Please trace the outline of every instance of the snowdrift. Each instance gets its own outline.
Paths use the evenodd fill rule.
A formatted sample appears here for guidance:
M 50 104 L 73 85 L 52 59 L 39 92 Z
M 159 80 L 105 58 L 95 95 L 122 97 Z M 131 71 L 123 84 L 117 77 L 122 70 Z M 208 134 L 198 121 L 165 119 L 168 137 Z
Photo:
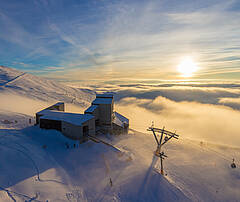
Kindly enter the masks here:
M 26 97 L 40 101 L 48 102 L 61 101 L 68 103 L 72 103 L 84 107 L 88 106 L 93 99 L 95 95 L 95 93 L 89 90 L 74 88 L 67 86 L 57 82 L 39 77 L 26 73 L 13 69 L 8 67 L 0 66 L 0 94 L 8 94 L 13 95 L 13 94 L 22 96 Z

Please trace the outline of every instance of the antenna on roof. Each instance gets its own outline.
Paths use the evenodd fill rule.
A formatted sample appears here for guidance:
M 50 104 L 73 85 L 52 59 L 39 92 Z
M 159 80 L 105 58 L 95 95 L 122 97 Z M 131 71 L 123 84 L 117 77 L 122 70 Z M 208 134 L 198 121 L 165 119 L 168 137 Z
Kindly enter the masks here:
M 163 158 L 164 160 L 166 156 L 167 157 L 161 149 L 164 144 L 166 144 L 169 140 L 173 138 L 178 139 L 179 137 L 180 136 L 176 134 L 176 130 L 174 133 L 166 130 L 164 126 L 163 129 L 155 128 L 153 125 L 153 120 L 152 122 L 152 126 L 147 129 L 148 131 L 152 131 L 157 144 L 157 148 L 154 154 L 160 158 L 161 164 L 161 174 L 164 175 L 163 166 Z M 156 133 L 160 133 L 161 135 L 159 141 L 156 135 Z M 164 138 L 164 142 L 163 140 Z

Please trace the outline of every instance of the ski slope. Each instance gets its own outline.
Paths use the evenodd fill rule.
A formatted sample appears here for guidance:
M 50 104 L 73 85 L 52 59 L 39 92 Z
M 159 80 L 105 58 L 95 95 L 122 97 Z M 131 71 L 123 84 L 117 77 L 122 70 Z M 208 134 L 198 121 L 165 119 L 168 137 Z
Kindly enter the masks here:
M 105 201 L 225 201 L 240 201 L 240 171 L 238 161 L 240 153 L 240 148 L 213 144 L 186 139 L 180 134 L 180 139 L 169 141 L 163 148 L 168 158 L 164 160 L 165 177 L 159 174 L 159 158 L 153 155 L 156 148 L 156 143 L 151 133 L 140 133 L 131 129 L 129 135 L 116 136 L 102 135 L 97 137 L 113 146 L 104 145 L 101 141 L 89 141 L 81 145 L 76 141 L 65 138 L 60 132 L 53 130 L 43 130 L 34 125 L 34 113 L 40 109 L 58 100 L 67 102 L 71 107 L 80 108 L 84 105 L 88 105 L 94 94 L 93 92 L 66 87 L 60 84 L 17 71 L 6 67 L 0 67 L 0 74 L 0 174 L 0 201 Z M 233 156 L 236 160 L 237 168 L 233 170 L 230 166 Z M 72 102 L 72 97 L 77 98 Z
M 164 166 L 165 176 L 168 181 L 178 188 L 189 198 L 193 201 L 240 201 L 240 170 L 238 162 L 237 164 L 237 168 L 233 169 L 230 166 L 233 157 L 238 160 L 240 153 L 240 148 L 212 144 L 183 138 L 180 136 L 180 140 L 172 140 L 161 148 L 168 157 L 163 162 Z M 156 144 L 152 133 L 145 134 L 134 131 L 134 135 L 126 137 L 128 138 L 121 137 L 121 140 L 113 140 L 119 148 L 123 148 L 130 152 L 135 156 L 136 156 L 148 165 L 154 164 L 154 167 L 159 170 L 160 168 L 160 160 L 156 157 L 152 155 L 156 148 Z
M 0 66 L 0 94 L 20 95 L 28 98 L 33 99 L 40 101 L 47 102 L 63 101 L 63 102 L 76 104 L 79 106 L 84 107 L 88 106 L 93 99 L 95 95 L 95 93 L 91 91 L 85 89 L 73 88 L 59 83 L 51 80 L 49 80 L 16 70 L 8 67 Z
M 145 134 L 133 131 L 129 135 L 119 136 L 98 136 L 119 149 L 91 141 L 79 145 L 77 141 L 69 140 L 57 131 L 41 129 L 28 123 L 29 117 L 22 114 L 1 112 L 0 120 L 7 116 L 9 120 L 17 119 L 17 123 L 0 123 L 0 149 L 1 153 L 0 162 L 1 167 L 0 186 L 0 201 L 91 201 L 239 201 L 240 173 L 239 166 L 235 169 L 230 168 L 231 158 L 230 153 L 239 156 L 240 149 L 199 142 L 187 139 L 180 139 L 165 145 L 164 150 L 168 157 L 164 162 L 165 177 L 159 174 L 159 158 L 153 155 L 156 146 L 151 133 Z M 66 143 L 71 147 L 67 150 Z M 112 181 L 111 187 L 110 177 Z
M 5 123 L 1 123 L 0 136 L 0 148 L 1 152 L 0 163 L 1 167 L 0 184 L 0 200 L 3 201 L 93 201 L 166 201 L 171 200 L 188 201 L 188 199 L 180 190 L 170 183 L 150 166 L 140 159 L 137 155 L 133 155 L 128 151 L 122 148 L 121 152 L 118 150 L 101 143 L 90 141 L 80 145 L 75 141 L 65 138 L 60 132 L 52 130 L 44 130 L 32 125 L 20 127 L 19 123 L 14 130 L 15 122 L 9 127 L 4 128 Z M 28 116 L 24 117 L 20 114 L 12 114 L 14 119 L 20 118 L 19 122 L 26 123 L 29 118 Z M 71 147 L 66 149 L 66 142 Z M 110 183 L 110 177 L 112 181 L 112 187 Z

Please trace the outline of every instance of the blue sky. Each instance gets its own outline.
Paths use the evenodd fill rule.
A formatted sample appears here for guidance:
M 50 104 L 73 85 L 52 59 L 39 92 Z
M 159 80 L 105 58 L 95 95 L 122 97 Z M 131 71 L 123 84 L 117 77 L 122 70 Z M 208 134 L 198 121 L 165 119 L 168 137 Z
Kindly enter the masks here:
M 72 0 L 10 0 L 6 1 L 0 0 L 0 65 L 5 65 L 44 76 L 66 81 L 92 79 L 182 79 L 176 68 L 184 57 L 191 57 L 200 69 L 192 77 L 199 79 L 240 79 L 240 4 L 238 0 L 222 1 L 217 0 L 203 1 L 178 0 L 170 1 L 165 0 L 153 1 L 112 1 L 98 0 L 94 1 Z

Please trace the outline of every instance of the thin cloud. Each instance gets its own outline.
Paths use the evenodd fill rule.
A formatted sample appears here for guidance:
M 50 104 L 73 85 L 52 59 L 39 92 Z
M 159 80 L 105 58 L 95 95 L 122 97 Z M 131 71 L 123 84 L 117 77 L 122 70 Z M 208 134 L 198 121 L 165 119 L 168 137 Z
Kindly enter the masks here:
M 238 21 L 240 14 L 231 8 L 237 1 L 201 1 L 193 3 L 184 1 L 175 3 L 174 8 L 169 1 L 133 1 L 129 2 L 119 1 L 113 3 L 102 1 L 80 4 L 71 1 L 66 9 L 61 1 L 35 1 L 27 6 L 28 10 L 20 4 L 15 4 L 19 12 L 32 16 L 38 15 L 38 19 L 34 18 L 27 18 L 23 27 L 23 22 L 18 19 L 7 9 L 0 11 L 0 23 L 6 32 L 0 32 L 0 38 L 21 47 L 21 51 L 16 48 L 14 59 L 17 55 L 26 63 L 25 59 L 41 66 L 65 66 L 65 72 L 55 76 L 62 80 L 83 75 L 87 68 L 94 73 L 78 79 L 98 79 L 106 75 L 107 79 L 122 78 L 150 78 L 179 79 L 176 67 L 184 56 L 191 56 L 200 67 L 197 78 L 204 78 L 209 75 L 217 75 L 225 74 L 227 78 L 232 78 L 228 73 L 238 72 L 239 62 L 237 49 L 240 44 L 240 26 Z M 225 71 L 218 71 L 218 68 L 227 68 L 232 68 Z M 29 26 L 37 24 L 37 26 Z
M 103 62 L 97 62 L 92 66 L 92 71 L 100 72 L 99 68 L 108 70 L 111 66 L 111 74 L 108 78 L 113 78 L 117 75 L 122 78 L 127 77 L 126 71 L 130 74 L 129 78 L 135 76 L 137 78 L 156 78 L 156 75 L 165 78 L 176 78 L 176 68 L 181 56 L 190 54 L 199 61 L 200 71 L 195 75 L 199 77 L 214 74 L 219 74 L 239 72 L 239 69 L 227 69 L 220 72 L 217 68 L 226 66 L 226 62 L 230 61 L 229 67 L 233 67 L 239 65 L 238 56 L 237 52 L 232 51 L 231 54 L 225 52 L 226 49 L 240 43 L 239 36 L 239 25 L 235 19 L 239 18 L 239 14 L 228 10 L 233 2 L 230 2 L 223 2 L 216 4 L 209 4 L 205 7 L 199 9 L 186 12 L 177 10 L 169 12 L 168 10 L 164 11 L 161 8 L 156 2 L 126 5 L 122 3 L 114 4 L 109 6 L 107 15 L 110 16 L 106 22 L 103 31 L 100 31 L 101 35 L 92 47 L 93 52 L 98 53 L 94 61 L 105 61 Z M 82 70 L 78 69 L 67 72 L 65 76 L 69 77 L 79 71 L 80 75 Z M 225 44 L 219 43 L 221 41 L 228 41 Z M 217 59 L 220 54 L 222 59 Z M 79 63 L 76 59 L 75 64 Z M 136 72 L 134 75 L 131 71 Z M 160 12 L 155 8 L 159 8 Z M 210 44 L 212 48 L 208 48 Z
M 64 70 L 64 67 L 56 66 L 51 66 L 44 68 L 47 70 L 55 71 L 53 70 L 59 71 L 60 70 Z
M 3 30 L 5 30 L 0 33 L 0 38 L 5 40 L 13 44 L 15 44 L 21 47 L 24 51 L 28 52 L 32 51 L 31 56 L 40 54 L 41 55 L 47 55 L 50 53 L 48 49 L 40 42 L 42 41 L 37 40 L 34 34 L 28 31 L 22 26 L 14 20 L 9 17 L 3 12 L 0 9 L 0 24 Z

